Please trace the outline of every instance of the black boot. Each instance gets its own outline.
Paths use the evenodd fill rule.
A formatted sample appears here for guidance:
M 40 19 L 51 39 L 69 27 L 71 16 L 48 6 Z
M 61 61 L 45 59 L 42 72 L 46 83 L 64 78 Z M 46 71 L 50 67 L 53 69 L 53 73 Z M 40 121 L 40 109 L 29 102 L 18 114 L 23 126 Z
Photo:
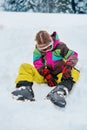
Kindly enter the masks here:
M 65 96 L 69 93 L 67 92 L 71 91 L 72 88 L 74 83 L 72 79 L 73 78 L 68 78 L 70 79 L 62 79 L 61 83 L 59 83 L 57 87 L 55 87 L 47 96 L 47 100 L 48 98 L 51 102 L 60 107 L 65 107 L 66 105 Z
M 65 95 L 67 95 L 68 91 L 66 87 L 65 89 L 65 87 L 61 85 L 56 87 L 47 95 L 47 100 L 48 98 L 51 102 L 60 107 L 65 107 L 66 103 L 65 99 Z
M 16 86 L 17 90 L 13 91 L 12 94 L 14 96 L 16 96 L 17 100 L 24 100 L 22 101 L 27 100 L 34 101 L 35 100 L 34 97 L 34 93 L 32 89 L 32 87 L 33 83 L 31 82 L 24 81 L 20 81 Z

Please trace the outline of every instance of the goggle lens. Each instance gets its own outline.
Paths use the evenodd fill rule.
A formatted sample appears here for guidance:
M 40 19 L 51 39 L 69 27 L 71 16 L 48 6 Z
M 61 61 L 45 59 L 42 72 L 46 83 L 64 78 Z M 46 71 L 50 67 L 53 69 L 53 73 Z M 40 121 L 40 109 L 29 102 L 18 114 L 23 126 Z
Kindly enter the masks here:
M 50 51 L 53 49 L 53 42 L 50 42 L 47 46 L 43 47 L 38 47 L 38 48 L 41 52 L 45 52 Z

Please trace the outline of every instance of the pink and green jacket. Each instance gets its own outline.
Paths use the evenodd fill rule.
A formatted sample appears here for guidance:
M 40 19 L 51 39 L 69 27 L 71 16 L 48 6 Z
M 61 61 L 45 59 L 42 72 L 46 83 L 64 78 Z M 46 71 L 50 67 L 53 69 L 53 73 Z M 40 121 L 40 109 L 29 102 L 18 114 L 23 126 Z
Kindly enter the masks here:
M 37 46 L 35 49 L 33 53 L 33 63 L 35 67 L 38 71 L 40 73 L 41 73 L 41 69 L 45 67 L 46 66 L 49 68 L 54 75 L 59 74 L 61 71 L 62 73 L 62 70 L 67 60 L 68 61 L 73 61 L 73 66 L 72 64 L 73 68 L 76 64 L 78 60 L 78 55 L 75 51 L 71 50 L 67 47 L 65 43 L 61 42 L 60 41 L 56 32 L 53 32 L 53 34 L 51 36 L 54 42 L 53 45 L 53 50 L 51 51 L 49 51 L 45 53 L 44 54 L 37 49 Z

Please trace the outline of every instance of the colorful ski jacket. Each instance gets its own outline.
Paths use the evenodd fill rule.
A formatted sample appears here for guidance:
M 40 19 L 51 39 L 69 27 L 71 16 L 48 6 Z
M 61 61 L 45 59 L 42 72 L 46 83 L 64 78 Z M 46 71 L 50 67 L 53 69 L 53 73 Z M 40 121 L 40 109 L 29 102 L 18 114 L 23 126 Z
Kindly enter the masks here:
M 78 55 L 75 51 L 71 50 L 67 47 L 65 43 L 61 42 L 60 41 L 56 32 L 53 32 L 53 34 L 51 36 L 54 42 L 53 45 L 53 50 L 51 51 L 49 51 L 45 53 L 40 52 L 36 46 L 35 49 L 33 53 L 33 63 L 35 67 L 38 71 L 40 74 L 43 67 L 44 68 L 46 66 L 51 70 L 51 74 L 52 72 L 55 76 L 56 75 L 62 72 L 62 70 L 66 62 L 67 61 L 71 61 L 72 63 L 73 68 L 76 64 L 78 60 Z

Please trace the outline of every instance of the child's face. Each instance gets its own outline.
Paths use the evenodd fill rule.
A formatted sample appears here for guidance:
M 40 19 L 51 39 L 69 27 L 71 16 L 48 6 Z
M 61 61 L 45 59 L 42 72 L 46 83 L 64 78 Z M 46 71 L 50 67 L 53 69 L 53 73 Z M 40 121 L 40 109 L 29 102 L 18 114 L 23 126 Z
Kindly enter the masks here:
M 43 52 L 47 52 L 52 50 L 53 48 L 53 41 L 50 42 L 46 44 L 37 44 L 37 47 L 39 51 Z

